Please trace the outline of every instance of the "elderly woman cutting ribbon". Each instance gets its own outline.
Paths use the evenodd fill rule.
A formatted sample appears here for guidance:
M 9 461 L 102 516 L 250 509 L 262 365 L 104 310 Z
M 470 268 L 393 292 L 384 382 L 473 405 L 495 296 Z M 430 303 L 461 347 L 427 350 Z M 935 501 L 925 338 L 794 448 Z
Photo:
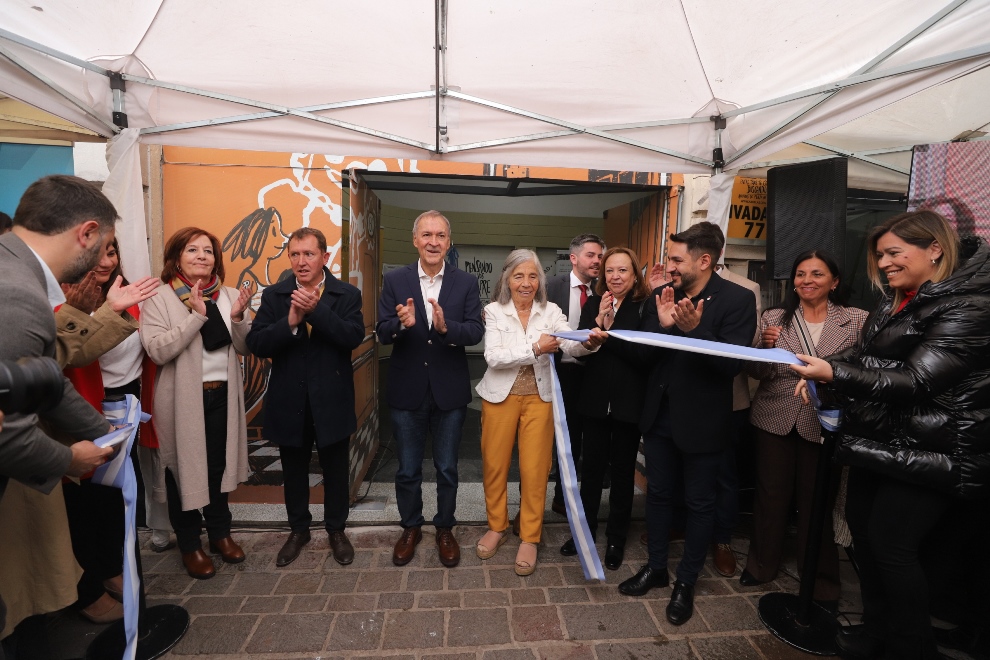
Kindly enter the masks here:
M 494 301 L 485 307 L 485 357 L 489 367 L 476 389 L 482 399 L 482 450 L 485 498 L 489 530 L 479 541 L 476 551 L 480 558 L 489 560 L 506 540 L 509 524 L 507 501 L 507 481 L 513 448 L 518 434 L 521 497 L 520 530 L 521 542 L 515 562 L 515 573 L 525 576 L 536 571 L 537 547 L 541 537 L 547 482 L 550 469 L 554 429 L 551 399 L 551 356 L 558 348 L 575 357 L 592 353 L 604 340 L 604 334 L 595 330 L 584 343 L 553 338 L 550 334 L 569 330 L 566 317 L 556 304 L 547 302 L 544 272 L 536 254 L 530 250 L 514 250 L 507 258 L 495 290 Z

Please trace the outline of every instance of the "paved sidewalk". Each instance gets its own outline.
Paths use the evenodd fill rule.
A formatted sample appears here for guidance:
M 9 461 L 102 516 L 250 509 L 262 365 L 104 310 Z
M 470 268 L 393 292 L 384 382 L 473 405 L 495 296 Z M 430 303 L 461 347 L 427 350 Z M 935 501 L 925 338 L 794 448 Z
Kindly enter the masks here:
M 398 527 L 366 527 L 347 530 L 357 551 L 354 564 L 342 568 L 329 556 L 325 532 L 315 531 L 310 545 L 290 567 L 276 569 L 274 558 L 286 535 L 280 532 L 243 532 L 233 535 L 246 549 L 249 558 L 240 565 L 218 565 L 218 575 L 202 582 L 187 577 L 177 553 L 143 553 L 149 606 L 165 602 L 183 605 L 193 617 L 188 633 L 166 657 L 253 658 L 391 658 L 463 660 L 670 658 L 725 660 L 808 658 L 769 635 L 758 618 L 756 604 L 762 592 L 778 590 L 797 591 L 797 581 L 787 576 L 757 588 L 743 588 L 736 579 L 721 579 L 708 565 L 697 587 L 695 616 L 682 627 L 670 626 L 663 614 L 671 589 L 655 590 L 649 598 L 624 598 L 615 587 L 645 563 L 646 549 L 638 541 L 643 523 L 634 524 L 624 565 L 617 571 L 606 571 L 606 584 L 585 581 L 577 559 L 562 557 L 557 550 L 570 533 L 566 524 L 546 524 L 536 573 L 524 579 L 511 570 L 519 539 L 507 542 L 495 558 L 483 562 L 474 554 L 474 545 L 485 530 L 482 526 L 460 526 L 455 530 L 462 547 L 461 566 L 448 570 L 439 565 L 431 527 L 424 527 L 424 538 L 412 563 L 400 569 L 391 564 L 391 547 L 398 534 Z M 732 543 L 742 563 L 749 542 L 739 538 Z M 858 584 L 844 584 L 844 596 L 858 599 Z M 840 610 L 859 611 L 858 601 L 843 599 Z M 847 561 L 842 562 L 843 575 L 856 579 Z M 672 553 L 679 554 L 683 543 L 673 543 Z

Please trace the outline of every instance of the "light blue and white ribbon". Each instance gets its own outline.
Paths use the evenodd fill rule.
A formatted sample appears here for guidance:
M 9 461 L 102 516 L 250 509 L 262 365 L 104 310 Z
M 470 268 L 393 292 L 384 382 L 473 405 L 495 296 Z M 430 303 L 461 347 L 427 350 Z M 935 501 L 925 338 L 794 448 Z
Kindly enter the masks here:
M 553 403 L 555 428 L 559 439 L 564 437 L 564 442 L 557 442 L 558 461 L 567 512 L 572 534 L 586 579 L 604 579 L 602 568 L 585 517 L 578 490 L 559 384 L 555 371 L 551 370 L 554 390 Z M 608 336 L 631 342 L 671 349 L 744 360 L 799 365 L 806 364 L 791 352 L 781 348 L 763 349 L 704 340 L 639 331 L 617 330 L 608 332 Z M 841 421 L 841 410 L 829 409 L 822 410 L 814 381 L 807 381 L 810 397 L 816 409 L 821 424 L 827 430 L 838 431 Z M 555 333 L 555 337 L 581 342 L 587 341 L 592 331 L 585 329 Z
M 569 432 L 560 385 L 553 362 L 554 357 L 551 353 L 551 362 L 552 402 L 558 462 L 558 469 L 571 533 L 586 580 L 605 580 L 604 572 L 583 508 L 579 492 L 577 476 L 572 454 Z
M 93 483 L 121 489 L 125 505 L 125 535 L 123 553 L 124 560 L 123 581 L 123 592 L 124 622 L 126 641 L 124 660 L 134 660 L 136 652 L 139 610 L 139 595 L 140 585 L 135 554 L 136 540 L 136 528 L 135 517 L 137 493 L 136 488 L 136 478 L 130 456 L 132 447 L 136 437 L 139 423 L 148 421 L 151 416 L 142 413 L 138 399 L 132 395 L 126 395 L 124 401 L 105 401 L 103 405 L 105 417 L 118 429 L 93 441 L 99 446 L 120 446 L 115 457 L 97 469 L 92 479 Z
M 608 332 L 609 336 L 632 342 L 660 347 L 744 360 L 799 365 L 806 364 L 793 353 L 781 348 L 764 349 L 662 334 L 638 331 L 617 330 Z M 807 381 L 810 398 L 817 412 L 820 423 L 828 431 L 838 431 L 841 425 L 841 409 L 822 409 L 815 382 Z M 555 334 L 555 336 L 576 341 L 587 341 L 591 330 L 577 330 Z

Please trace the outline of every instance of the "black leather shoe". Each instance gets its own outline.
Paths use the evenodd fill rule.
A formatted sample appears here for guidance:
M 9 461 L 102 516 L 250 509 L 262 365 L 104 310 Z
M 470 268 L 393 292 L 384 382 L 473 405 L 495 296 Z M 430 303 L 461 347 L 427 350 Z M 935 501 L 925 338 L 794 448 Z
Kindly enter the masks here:
M 767 583 L 766 582 L 759 580 L 745 569 L 744 569 L 739 577 L 739 581 L 742 586 L 756 586 Z
M 618 588 L 621 593 L 628 596 L 642 596 L 654 588 L 660 588 L 668 586 L 669 582 L 669 575 L 665 569 L 659 570 L 651 568 L 649 565 L 644 565 L 636 575 L 620 584 Z
M 606 548 L 604 566 L 610 570 L 618 570 L 622 563 L 624 556 L 624 547 L 609 543 Z
M 560 554 L 568 557 L 577 555 L 577 550 L 573 538 L 569 538 L 560 548 Z
M 278 553 L 276 561 L 276 566 L 281 567 L 287 566 L 295 560 L 300 553 L 302 548 L 310 541 L 310 532 L 306 530 L 302 532 L 292 532 Z
M 669 622 L 675 626 L 679 626 L 687 622 L 691 617 L 693 613 L 693 601 L 694 589 L 693 585 L 688 585 L 680 581 L 675 581 L 673 588 L 671 597 L 666 609 L 666 617 Z
M 839 628 L 835 638 L 835 643 L 841 657 L 845 660 L 873 660 L 882 656 L 884 651 L 884 645 L 882 639 L 875 637 L 868 633 L 865 625 L 859 624 Z
M 348 565 L 352 563 L 354 558 L 354 550 L 349 540 L 343 531 L 333 531 L 328 534 L 329 543 L 331 547 L 333 556 L 336 562 L 341 565 Z

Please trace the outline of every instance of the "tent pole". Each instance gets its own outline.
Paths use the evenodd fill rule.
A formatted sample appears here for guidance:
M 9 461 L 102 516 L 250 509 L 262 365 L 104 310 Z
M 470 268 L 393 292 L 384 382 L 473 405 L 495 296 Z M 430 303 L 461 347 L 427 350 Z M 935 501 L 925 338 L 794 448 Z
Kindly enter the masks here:
M 874 69 L 880 64 L 963 4 L 969 0 L 955 0 L 893 44 L 857 70 L 853 75 L 864 74 Z M 742 148 L 728 162 L 733 162 L 772 137 L 832 97 L 839 90 L 837 90 L 812 101 L 799 111 L 782 121 L 761 136 Z
M 120 128 L 128 128 L 128 119 L 124 109 L 124 94 L 126 90 L 126 86 L 121 74 L 117 72 L 110 72 L 109 76 L 111 89 L 113 96 L 113 123 Z
M 713 174 L 718 174 L 722 173 L 725 162 L 723 157 L 722 142 L 722 132 L 726 126 L 726 122 L 725 118 L 719 115 L 715 115 L 710 118 L 714 125 L 715 139 L 712 158 L 712 168 Z

